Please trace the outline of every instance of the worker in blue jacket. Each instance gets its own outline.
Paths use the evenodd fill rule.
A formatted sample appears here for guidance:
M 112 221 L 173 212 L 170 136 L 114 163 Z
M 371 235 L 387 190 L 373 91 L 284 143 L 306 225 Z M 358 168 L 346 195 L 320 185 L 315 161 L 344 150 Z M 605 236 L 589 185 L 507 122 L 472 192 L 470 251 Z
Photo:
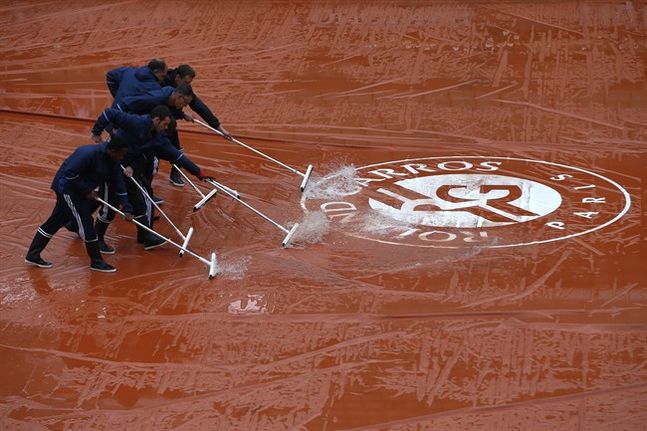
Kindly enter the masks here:
M 187 84 L 183 84 L 176 87 L 166 86 L 158 90 L 151 91 L 141 94 L 124 97 L 120 105 L 123 111 L 138 114 L 143 114 L 147 113 L 156 106 L 161 105 L 168 106 L 174 119 L 184 119 L 187 114 L 183 113 L 183 108 L 193 100 L 193 92 L 191 86 Z M 182 151 L 179 141 L 179 137 L 176 126 L 168 129 L 166 133 L 172 145 L 179 150 Z M 156 169 L 156 160 L 151 158 L 147 170 L 145 171 L 148 175 L 148 183 L 152 186 L 153 176 Z M 183 182 L 175 181 L 171 180 L 171 184 L 178 186 L 184 186 Z
M 122 67 L 111 70 L 106 75 L 106 81 L 109 90 L 114 99 L 112 108 L 122 109 L 120 105 L 124 96 L 131 96 L 161 89 L 162 87 L 161 83 L 167 71 L 166 63 L 160 59 L 154 59 L 149 62 L 147 66 L 139 67 Z
M 159 105 L 167 105 L 175 119 L 182 119 L 186 118 L 182 109 L 192 101 L 194 94 L 190 85 L 184 84 L 177 87 L 166 86 L 156 90 L 152 90 L 142 93 L 124 96 L 120 105 L 120 109 L 124 112 L 142 115 L 150 113 L 153 108 Z
M 96 208 L 97 188 L 106 181 L 115 189 L 122 209 L 127 219 L 132 220 L 132 207 L 128 201 L 121 170 L 120 162 L 128 151 L 127 141 L 117 137 L 109 142 L 79 147 L 62 163 L 55 176 L 51 185 L 56 194 L 56 204 L 50 216 L 37 230 L 25 258 L 27 264 L 44 268 L 52 268 L 52 263 L 43 259 L 40 255 L 56 232 L 68 222 L 74 220 L 78 228 L 78 235 L 84 240 L 87 253 L 91 260 L 89 269 L 104 272 L 115 272 L 115 268 L 103 260 L 100 252 L 97 235 L 94 229 L 92 213 Z
M 188 106 L 196 113 L 210 126 L 220 131 L 226 139 L 231 140 L 232 138 L 231 134 L 224 128 L 219 120 L 202 100 L 194 93 L 192 99 Z M 177 68 L 168 70 L 163 80 L 163 85 L 175 88 L 184 84 L 191 85 L 196 76 L 195 70 L 189 65 L 185 64 L 181 64 Z M 171 167 L 170 181 L 172 185 L 179 187 L 185 186 L 180 174 L 175 168 Z M 184 119 L 192 122 L 194 117 L 190 114 L 184 113 Z M 179 146 L 179 139 L 177 143 Z
M 128 112 L 123 103 L 124 96 L 133 96 L 143 94 L 149 91 L 161 90 L 162 86 L 162 81 L 167 71 L 166 63 L 161 59 L 154 59 L 149 62 L 147 66 L 139 67 L 122 67 L 111 70 L 106 75 L 106 82 L 109 90 L 114 99 L 111 107 Z M 154 195 L 153 198 L 157 204 L 162 204 L 164 200 Z M 151 180 L 157 164 L 156 161 L 151 168 Z M 110 126 L 105 129 L 110 133 L 112 126 Z
M 125 66 L 110 70 L 106 75 L 106 82 L 109 90 L 113 98 L 117 98 L 120 92 L 119 88 L 125 81 L 128 85 L 122 88 L 121 93 L 128 95 L 139 93 L 139 90 L 149 91 L 161 88 L 163 82 L 166 76 L 168 69 L 166 63 L 161 59 L 152 59 L 146 66 L 140 67 Z M 133 78 L 140 82 L 133 82 Z M 133 92 L 133 87 L 137 90 Z
M 163 132 L 167 129 L 170 118 L 160 118 L 166 111 L 155 110 L 149 115 L 129 115 L 117 109 L 108 108 L 101 113 L 92 130 L 92 139 L 96 142 L 101 142 L 101 134 L 104 130 L 127 140 L 129 149 L 121 164 L 125 167 L 129 166 L 129 175 L 134 175 L 138 182 L 148 190 L 150 196 L 154 199 L 149 174 L 155 146 L 162 145 L 162 140 L 168 141 Z M 125 178 L 126 187 L 137 221 L 152 228 L 153 212 L 152 204 L 147 200 L 130 180 Z M 115 216 L 115 212 L 106 206 L 102 206 L 97 217 L 95 228 L 99 236 L 99 243 L 102 254 L 113 254 L 116 250 L 105 241 L 105 234 Z M 137 231 L 138 242 L 142 243 L 147 251 L 162 245 L 166 242 L 159 237 L 138 226 Z M 102 187 L 101 192 L 107 199 L 109 203 L 113 203 L 112 190 L 108 187 Z
M 93 140 L 101 141 L 101 134 L 109 123 L 116 127 L 115 134 L 128 142 L 129 149 L 122 162 L 124 168 L 124 175 L 134 178 L 152 196 L 148 175 L 151 158 L 157 157 L 167 160 L 185 169 L 202 180 L 213 177 L 201 169 L 186 156 L 172 145 L 165 133 L 172 120 L 172 116 L 168 106 L 158 105 L 152 109 L 150 115 L 139 115 L 127 113 L 111 108 L 104 110 L 97 120 L 92 130 Z M 125 181 L 129 200 L 133 206 L 135 219 L 152 228 L 153 224 L 152 205 L 130 178 Z M 144 248 L 148 250 L 162 245 L 165 241 L 144 229 L 138 226 L 138 242 L 144 243 Z M 114 215 L 108 211 L 99 220 L 105 227 L 104 232 Z

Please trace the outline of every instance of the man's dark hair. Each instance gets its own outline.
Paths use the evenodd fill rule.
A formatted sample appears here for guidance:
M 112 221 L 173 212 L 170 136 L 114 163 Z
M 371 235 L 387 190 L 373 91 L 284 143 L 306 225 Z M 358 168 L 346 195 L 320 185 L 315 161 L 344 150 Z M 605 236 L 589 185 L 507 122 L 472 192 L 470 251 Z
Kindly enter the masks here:
M 189 65 L 185 64 L 180 64 L 176 69 L 176 74 L 181 78 L 185 78 L 183 77 L 190 76 L 191 78 L 195 78 L 196 74 L 195 70 Z
M 177 94 L 186 97 L 193 97 L 194 95 L 191 85 L 187 84 L 180 84 L 173 92 Z
M 162 120 L 166 119 L 167 117 L 171 117 L 171 113 L 169 108 L 165 105 L 158 105 L 153 108 L 150 114 L 151 118 L 158 118 Z
M 167 70 L 167 66 L 164 60 L 156 58 L 157 59 L 152 59 L 147 65 L 149 69 L 154 72 L 159 71 L 165 71 Z
M 107 149 L 110 150 L 114 151 L 118 151 L 124 148 L 128 147 L 128 145 L 127 140 L 122 137 L 114 135 L 110 137 L 110 141 L 108 142 Z

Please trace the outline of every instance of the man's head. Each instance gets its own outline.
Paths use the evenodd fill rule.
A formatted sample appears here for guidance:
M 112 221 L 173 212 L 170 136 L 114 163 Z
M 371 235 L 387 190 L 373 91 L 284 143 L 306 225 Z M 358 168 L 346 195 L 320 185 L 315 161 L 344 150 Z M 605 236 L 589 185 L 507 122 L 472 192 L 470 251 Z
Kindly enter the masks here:
M 127 141 L 123 138 L 118 136 L 112 136 L 110 140 L 107 145 L 107 154 L 110 159 L 116 162 L 121 161 L 127 153 L 128 149 Z
M 191 86 L 187 84 L 180 84 L 173 92 L 169 97 L 168 105 L 174 107 L 178 109 L 183 109 L 187 105 L 193 100 L 193 91 Z
M 164 60 L 155 58 L 148 63 L 148 67 L 159 81 L 162 82 L 167 72 L 167 66 Z
M 152 109 L 150 116 L 153 124 L 153 128 L 155 132 L 162 132 L 167 130 L 169 125 L 171 121 L 171 113 L 168 106 L 163 105 L 159 105 Z
M 175 70 L 175 81 L 177 86 L 184 84 L 191 84 L 196 75 L 195 70 L 190 66 L 186 64 L 183 64 L 178 66 Z

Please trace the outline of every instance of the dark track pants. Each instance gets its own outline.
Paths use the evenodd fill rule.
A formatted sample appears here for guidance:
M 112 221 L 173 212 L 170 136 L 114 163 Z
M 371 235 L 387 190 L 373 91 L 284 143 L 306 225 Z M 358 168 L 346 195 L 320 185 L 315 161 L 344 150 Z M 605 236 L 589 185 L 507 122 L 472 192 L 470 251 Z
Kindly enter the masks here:
M 96 241 L 97 237 L 94 227 L 94 223 L 92 214 L 96 206 L 95 202 L 87 199 L 85 196 L 75 193 L 64 194 L 60 193 L 56 193 L 57 197 L 55 206 L 49 218 L 39 227 L 38 232 L 50 239 L 61 228 L 71 221 L 78 227 L 78 235 L 86 242 Z

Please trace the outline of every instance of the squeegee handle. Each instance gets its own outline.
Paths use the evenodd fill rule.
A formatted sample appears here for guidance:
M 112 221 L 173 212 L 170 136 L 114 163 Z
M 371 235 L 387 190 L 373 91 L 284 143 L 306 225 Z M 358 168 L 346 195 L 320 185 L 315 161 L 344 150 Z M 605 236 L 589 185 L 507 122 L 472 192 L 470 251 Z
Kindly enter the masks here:
M 213 180 L 209 179 L 207 181 L 215 187 L 219 188 L 225 193 L 254 212 L 258 215 L 274 225 L 278 228 L 286 233 L 290 233 L 288 229 L 276 222 L 247 203 L 229 191 L 226 187 L 223 187 L 218 183 Z
M 276 163 L 296 174 L 300 175 L 305 178 L 305 174 L 277 160 L 266 154 L 261 152 L 246 144 L 234 138 L 233 137 L 231 141 L 255 153 Z M 195 118 L 194 121 L 204 127 L 224 137 L 223 133 L 216 129 L 201 121 Z
M 154 200 L 148 193 L 144 188 L 144 187 L 139 184 L 136 179 L 130 176 L 130 180 L 134 183 L 146 199 L 148 199 L 151 203 L 160 213 L 175 230 L 178 234 L 184 241 L 186 238 L 184 235 L 170 219 Z M 125 166 L 121 165 L 123 171 L 126 171 Z
M 196 254 L 188 249 L 184 248 L 170 239 L 160 234 L 144 224 L 134 219 L 132 221 L 137 225 L 141 227 L 149 232 L 166 241 L 178 248 L 185 251 L 196 258 L 209 266 L 212 265 L 210 261 Z M 96 200 L 122 216 L 125 214 L 120 210 L 102 199 L 97 197 Z
M 202 192 L 188 177 L 177 165 L 173 164 L 171 169 L 175 169 L 178 170 L 181 175 L 192 187 L 202 198 L 205 198 L 205 196 Z

